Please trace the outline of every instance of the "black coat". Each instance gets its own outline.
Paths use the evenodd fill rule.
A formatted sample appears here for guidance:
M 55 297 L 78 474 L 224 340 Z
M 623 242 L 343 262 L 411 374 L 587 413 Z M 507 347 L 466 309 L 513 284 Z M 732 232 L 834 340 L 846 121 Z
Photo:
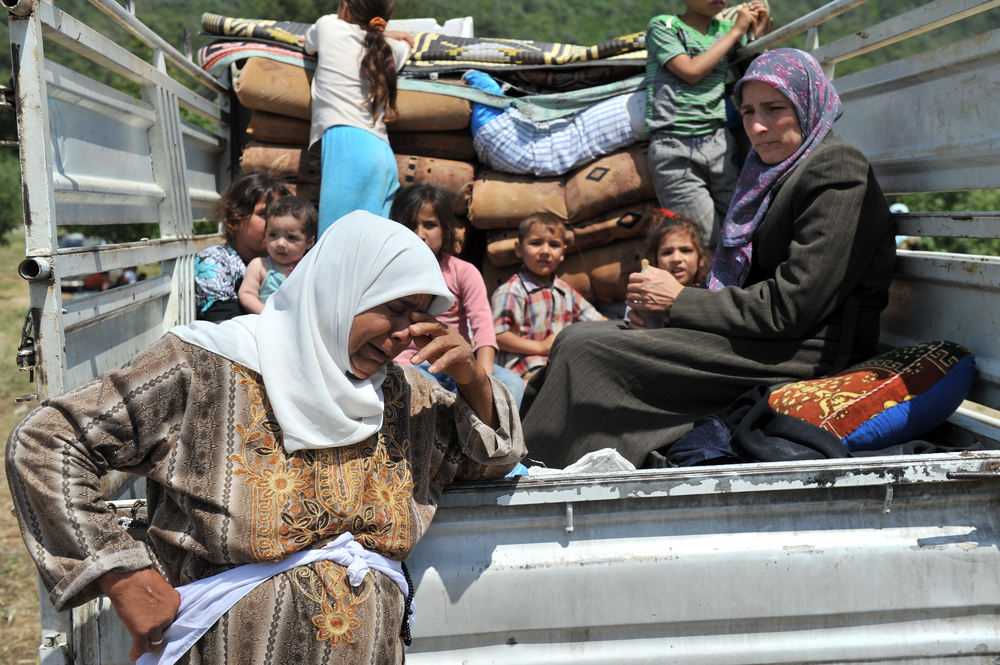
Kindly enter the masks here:
M 712 291 L 685 287 L 669 312 L 671 327 L 653 331 L 626 331 L 614 323 L 574 324 L 561 333 L 553 346 L 549 365 L 530 382 L 521 408 L 530 458 L 557 469 L 593 450 L 612 446 L 638 467 L 649 452 L 679 439 L 699 416 L 719 412 L 758 383 L 770 386 L 827 375 L 876 354 L 880 312 L 886 307 L 895 257 L 895 224 L 868 161 L 859 150 L 830 135 L 775 189 L 770 208 L 754 234 L 751 269 L 744 287 Z

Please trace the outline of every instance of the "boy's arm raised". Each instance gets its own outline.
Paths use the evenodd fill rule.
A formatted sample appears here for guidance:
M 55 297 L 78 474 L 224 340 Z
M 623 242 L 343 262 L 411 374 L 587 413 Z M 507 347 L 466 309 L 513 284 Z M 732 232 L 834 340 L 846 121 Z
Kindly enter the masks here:
M 722 59 L 750 29 L 756 26 L 759 11 L 752 2 L 740 7 L 734 27 L 708 50 L 694 57 L 683 54 L 679 54 L 666 63 L 665 67 L 679 78 L 689 84 L 696 84 L 717 66 Z

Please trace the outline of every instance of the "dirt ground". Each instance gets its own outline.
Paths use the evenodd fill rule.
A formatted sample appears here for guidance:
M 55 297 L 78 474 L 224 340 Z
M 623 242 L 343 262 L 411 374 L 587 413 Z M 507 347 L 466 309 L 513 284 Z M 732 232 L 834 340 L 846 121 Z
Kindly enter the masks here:
M 16 520 L 11 512 L 12 504 L 5 471 L 0 469 L 0 581 L 0 663 L 18 665 L 37 662 L 40 639 L 37 578 L 34 565 L 21 539 Z M 29 303 L 27 283 L 17 275 L 17 265 L 24 256 L 24 233 L 18 232 L 9 236 L 10 245 L 0 246 L 0 430 L 5 450 L 7 434 L 34 404 L 14 404 L 14 397 L 34 390 L 26 374 L 18 372 L 14 362 L 21 328 Z

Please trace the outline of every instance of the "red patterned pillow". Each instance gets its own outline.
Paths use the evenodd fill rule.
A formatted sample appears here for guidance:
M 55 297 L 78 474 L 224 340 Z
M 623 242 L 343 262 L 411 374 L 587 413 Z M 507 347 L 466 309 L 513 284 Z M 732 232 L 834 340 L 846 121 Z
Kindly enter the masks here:
M 831 377 L 791 383 L 773 391 L 769 403 L 777 412 L 797 417 L 823 428 L 839 437 L 849 450 L 875 450 L 907 441 L 920 436 L 949 417 L 969 393 L 975 373 L 974 356 L 965 348 L 952 342 L 941 341 L 916 344 L 885 353 Z

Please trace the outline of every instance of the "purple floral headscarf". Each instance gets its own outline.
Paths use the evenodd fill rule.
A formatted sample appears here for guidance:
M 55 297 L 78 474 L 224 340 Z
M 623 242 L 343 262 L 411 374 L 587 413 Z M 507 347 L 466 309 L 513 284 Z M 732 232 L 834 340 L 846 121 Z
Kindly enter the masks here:
M 788 98 L 793 106 L 804 140 L 794 154 L 779 164 L 770 165 L 763 162 L 755 150 L 751 150 L 741 173 L 723 226 L 708 285 L 711 290 L 717 291 L 727 286 L 742 286 L 749 272 L 752 254 L 752 235 L 765 215 L 771 202 L 773 186 L 784 178 L 824 139 L 844 110 L 839 96 L 814 57 L 800 49 L 781 48 L 763 54 L 752 63 L 745 76 L 737 83 L 735 91 L 737 106 L 741 104 L 741 91 L 743 84 L 749 81 L 758 81 L 768 84 Z

